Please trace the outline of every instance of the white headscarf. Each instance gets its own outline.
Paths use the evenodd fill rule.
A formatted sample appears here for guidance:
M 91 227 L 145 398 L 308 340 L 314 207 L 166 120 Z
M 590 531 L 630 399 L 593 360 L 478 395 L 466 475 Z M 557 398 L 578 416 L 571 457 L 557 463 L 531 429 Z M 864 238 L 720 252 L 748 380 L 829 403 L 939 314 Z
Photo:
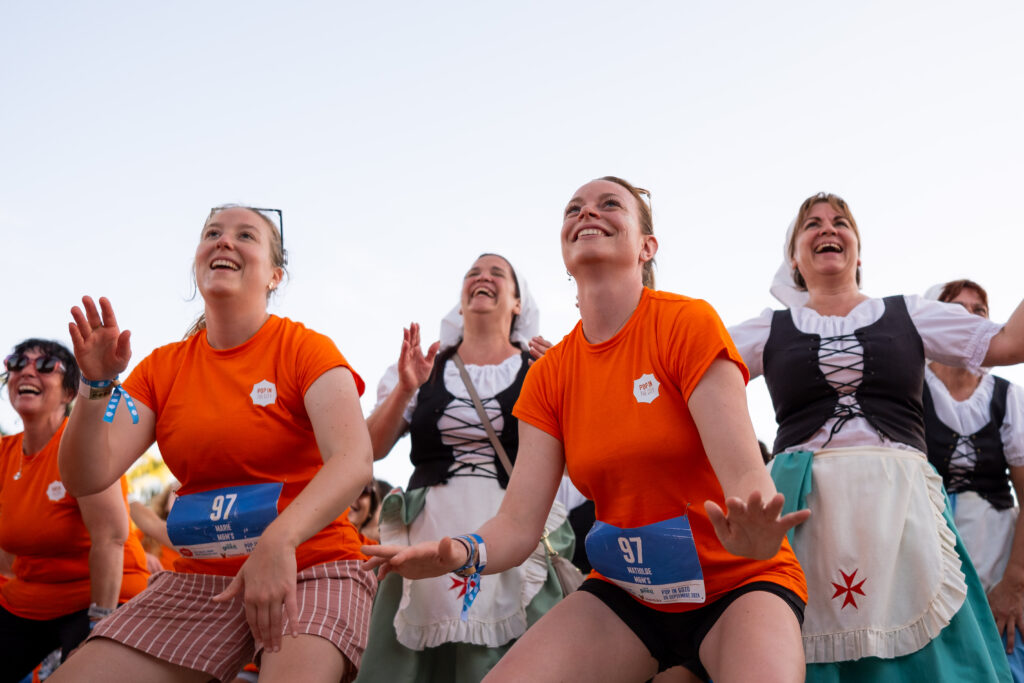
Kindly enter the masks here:
M 510 340 L 515 344 L 526 350 L 530 340 L 539 333 L 539 310 L 530 292 L 526 281 L 516 272 L 520 295 L 520 310 L 513 327 Z M 457 303 L 453 308 L 441 321 L 440 332 L 440 337 L 441 350 L 456 345 L 463 338 L 464 323 L 461 311 L 461 303 Z
M 804 306 L 809 298 L 809 292 L 798 288 L 793 277 L 793 268 L 789 251 L 789 245 L 795 230 L 796 218 L 794 218 L 789 225 L 783 245 L 783 259 L 773 278 L 769 292 L 787 308 L 795 308 Z
M 923 295 L 925 299 L 938 301 L 941 294 L 947 283 L 945 281 L 941 283 L 935 284 L 928 288 Z

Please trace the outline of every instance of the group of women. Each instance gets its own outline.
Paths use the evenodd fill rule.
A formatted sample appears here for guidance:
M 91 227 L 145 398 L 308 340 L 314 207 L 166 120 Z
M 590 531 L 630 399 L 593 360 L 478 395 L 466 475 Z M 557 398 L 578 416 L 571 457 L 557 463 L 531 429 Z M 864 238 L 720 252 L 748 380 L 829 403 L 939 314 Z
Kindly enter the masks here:
M 206 313 L 185 340 L 154 350 L 119 384 L 131 356 L 130 335 L 119 328 L 111 302 L 84 297 L 69 326 L 75 358 L 30 339 L 7 361 L 8 394 L 25 423 L 25 434 L 4 438 L 0 471 L 0 548 L 16 556 L 13 579 L 0 589 L 0 629 L 14 632 L 24 620 L 59 622 L 65 615 L 27 615 L 7 597 L 18 582 L 43 591 L 31 539 L 13 532 L 20 484 L 50 478 L 78 514 L 97 548 L 105 548 L 93 500 L 116 522 L 120 595 L 103 576 L 115 554 L 87 549 L 92 583 L 75 594 L 75 617 L 103 616 L 52 681 L 100 681 L 129 670 L 140 681 L 230 680 L 251 659 L 260 665 L 260 680 L 562 680 L 643 681 L 659 675 L 688 680 L 1011 680 L 996 626 L 1012 635 L 1021 620 L 1023 544 L 1011 514 L 1002 559 L 992 562 L 991 607 L 954 524 L 939 475 L 928 464 L 933 420 L 950 426 L 953 453 L 938 470 L 980 487 L 982 499 L 1005 517 L 1006 491 L 991 480 L 1024 462 L 1008 444 L 1002 469 L 992 463 L 991 444 L 1014 436 L 1000 426 L 1021 404 L 997 382 L 970 383 L 982 367 L 1024 362 L 1024 305 L 1002 327 L 953 304 L 915 297 L 867 298 L 859 290 L 860 236 L 847 204 L 834 195 L 815 195 L 802 204 L 786 242 L 784 266 L 773 290 L 787 306 L 727 330 L 708 303 L 653 288 L 656 247 L 648 193 L 617 177 L 604 177 L 581 186 L 565 208 L 560 236 L 563 259 L 578 288 L 579 324 L 555 347 L 537 335 L 535 307 L 511 263 L 488 253 L 473 262 L 438 343 L 423 351 L 417 324 L 405 330 L 398 363 L 381 382 L 377 407 L 365 421 L 358 407 L 363 381 L 329 339 L 267 310 L 267 299 L 284 277 L 285 254 L 278 226 L 260 210 L 233 206 L 214 209 L 204 224 L 193 266 Z M 132 585 L 121 476 L 154 441 L 181 487 L 167 522 L 168 536 L 182 556 L 144 590 Z M 541 539 L 572 553 L 565 511 L 555 500 L 565 472 L 595 507 L 596 521 L 585 542 L 593 572 L 578 590 L 562 598 Z M 371 479 L 373 466 L 407 430 L 412 435 L 413 478 L 381 503 L 380 545 L 365 545 L 345 512 Z M 745 382 L 759 373 L 767 380 L 779 423 L 771 471 L 765 468 L 746 409 Z M 991 419 L 951 424 L 925 366 L 930 359 L 934 376 L 951 387 L 952 404 L 992 383 L 977 409 Z M 63 413 L 77 389 L 78 398 L 65 426 Z M 957 490 L 958 510 L 973 505 Z

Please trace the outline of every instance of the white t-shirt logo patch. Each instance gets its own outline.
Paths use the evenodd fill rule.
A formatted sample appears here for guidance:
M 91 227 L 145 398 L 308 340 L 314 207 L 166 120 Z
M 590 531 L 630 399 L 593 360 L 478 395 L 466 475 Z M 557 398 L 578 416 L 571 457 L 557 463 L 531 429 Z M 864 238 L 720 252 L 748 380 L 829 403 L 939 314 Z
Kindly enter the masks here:
M 638 403 L 651 403 L 658 397 L 660 384 L 653 374 L 647 373 L 634 381 L 634 387 L 633 392 Z
M 261 406 L 266 406 L 276 403 L 277 394 L 276 385 L 266 380 L 255 383 L 250 395 L 254 405 Z
M 61 481 L 57 480 L 49 484 L 47 491 L 47 496 L 51 501 L 56 502 L 64 498 L 66 490 Z

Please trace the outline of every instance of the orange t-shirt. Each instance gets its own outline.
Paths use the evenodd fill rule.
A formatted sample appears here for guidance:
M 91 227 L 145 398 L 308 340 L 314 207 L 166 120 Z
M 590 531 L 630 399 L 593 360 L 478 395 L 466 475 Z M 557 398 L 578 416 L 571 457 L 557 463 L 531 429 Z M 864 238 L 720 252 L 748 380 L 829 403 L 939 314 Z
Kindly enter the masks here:
M 0 438 L 0 547 L 15 556 L 13 567 L 14 578 L 0 586 L 0 605 L 12 614 L 33 620 L 49 620 L 88 608 L 91 601 L 91 587 L 89 566 L 90 536 L 81 516 L 77 500 L 65 491 L 58 469 L 58 446 L 66 423 L 66 419 L 44 448 L 32 456 L 22 455 L 22 433 Z M 149 576 L 143 551 L 137 539 L 130 535 L 125 544 L 123 572 L 119 602 L 125 602 L 145 588 Z M 127 496 L 127 479 L 121 477 L 122 496 Z
M 704 500 L 711 499 L 724 508 L 724 497 L 686 403 L 711 363 L 720 358 L 734 361 L 747 379 L 747 371 L 724 326 L 709 303 L 679 295 L 644 289 L 638 306 L 623 328 L 612 338 L 600 344 L 587 343 L 580 323 L 531 368 L 512 414 L 562 441 L 569 476 L 583 495 L 595 502 L 596 519 L 623 528 L 643 526 L 687 514 L 693 534 L 707 595 L 705 603 L 643 603 L 665 612 L 682 612 L 698 608 L 742 585 L 756 581 L 769 581 L 793 590 L 806 601 L 804 574 L 786 540 L 773 560 L 757 561 L 732 555 L 721 546 L 704 509 Z M 592 575 L 604 579 L 596 570 Z
M 339 366 L 351 371 L 360 394 L 365 386 L 330 339 L 286 318 L 271 316 L 258 332 L 244 344 L 223 351 L 210 347 L 205 329 L 185 340 L 156 349 L 140 363 L 123 385 L 130 395 L 156 413 L 156 440 L 165 463 L 181 484 L 180 496 L 226 487 L 272 483 L 284 484 L 278 501 L 278 513 L 299 494 L 324 464 L 303 402 L 306 391 L 324 372 Z M 297 548 L 297 569 L 335 560 L 361 559 L 359 535 L 344 513 Z M 208 559 L 181 557 L 175 561 L 175 571 L 233 576 L 247 558 L 243 556 Z

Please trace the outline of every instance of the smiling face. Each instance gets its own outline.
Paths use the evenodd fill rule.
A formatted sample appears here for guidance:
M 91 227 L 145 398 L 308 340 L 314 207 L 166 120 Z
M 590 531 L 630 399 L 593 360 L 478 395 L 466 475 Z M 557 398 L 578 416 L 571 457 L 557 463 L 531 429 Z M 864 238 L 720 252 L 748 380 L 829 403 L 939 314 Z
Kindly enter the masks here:
M 635 268 L 642 278 L 645 265 L 652 260 L 657 250 L 657 241 L 642 225 L 649 227 L 649 221 L 643 221 L 639 200 L 623 184 L 605 179 L 599 179 L 582 186 L 566 206 L 561 234 L 563 259 L 569 272 L 575 276 L 589 264 L 618 264 L 631 271 Z
M 259 299 L 265 306 L 266 297 L 280 282 L 283 275 L 283 268 L 273 263 L 274 243 L 278 238 L 274 230 L 265 218 L 257 212 L 242 207 L 232 207 L 214 212 L 204 227 L 196 253 L 194 266 L 197 286 L 204 299 L 232 296 Z
M 464 317 L 471 315 L 483 315 L 492 316 L 501 324 L 511 329 L 514 316 L 520 314 L 521 306 L 517 282 L 511 266 L 504 258 L 493 254 L 485 254 L 477 259 L 464 277 L 461 293 L 461 311 Z
M 802 207 L 789 248 L 791 264 L 810 288 L 823 277 L 849 279 L 856 284 L 859 261 L 859 237 L 856 227 L 844 203 L 838 205 L 826 198 Z
M 59 362 L 54 371 L 47 373 L 40 373 L 35 366 L 36 359 L 49 355 L 38 347 L 31 347 L 20 352 L 28 359 L 28 363 L 20 370 L 9 371 L 7 382 L 8 395 L 12 405 L 26 425 L 34 419 L 49 417 L 57 413 L 64 415 L 67 406 L 74 397 L 74 391 L 67 389 L 64 385 L 65 368 L 63 362 Z

